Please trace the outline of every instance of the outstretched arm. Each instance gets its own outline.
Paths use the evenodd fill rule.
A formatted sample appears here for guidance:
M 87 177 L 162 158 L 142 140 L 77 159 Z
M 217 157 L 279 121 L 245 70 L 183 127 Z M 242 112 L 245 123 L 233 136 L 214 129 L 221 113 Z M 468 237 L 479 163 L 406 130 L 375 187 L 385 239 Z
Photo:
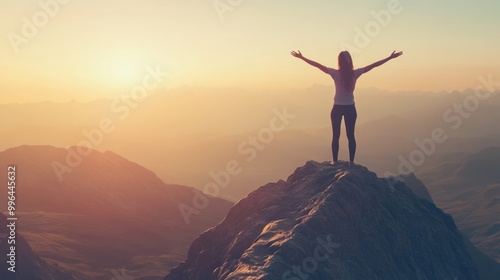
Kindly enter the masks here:
M 364 71 L 365 73 L 373 69 L 374 68 L 384 64 L 385 63 L 390 60 L 398 57 L 402 55 L 404 53 L 402 52 L 403 51 L 395 53 L 397 52 L 395 50 L 390 56 L 365 67 L 364 66 Z
M 328 68 L 325 66 L 319 63 L 312 60 L 306 58 L 302 55 L 300 51 L 295 52 L 294 50 L 293 52 L 292 50 L 291 55 L 298 58 L 315 67 L 316 67 L 325 73 L 328 73 Z

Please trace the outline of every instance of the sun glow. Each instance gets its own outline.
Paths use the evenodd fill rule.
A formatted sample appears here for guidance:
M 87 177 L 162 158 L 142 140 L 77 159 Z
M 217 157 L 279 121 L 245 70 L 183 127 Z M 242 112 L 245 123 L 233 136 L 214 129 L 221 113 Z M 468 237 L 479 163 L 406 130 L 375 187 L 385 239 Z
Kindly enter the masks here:
M 99 65 L 101 76 L 105 83 L 112 86 L 130 86 L 138 83 L 144 71 L 144 68 L 139 57 L 129 52 L 118 52 L 99 62 Z

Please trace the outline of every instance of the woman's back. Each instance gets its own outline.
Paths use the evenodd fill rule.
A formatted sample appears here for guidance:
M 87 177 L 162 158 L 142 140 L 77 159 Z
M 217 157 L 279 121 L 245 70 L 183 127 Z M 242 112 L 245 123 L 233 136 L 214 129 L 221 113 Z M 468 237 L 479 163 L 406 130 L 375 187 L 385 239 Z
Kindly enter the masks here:
M 353 90 L 349 89 L 344 81 L 342 74 L 340 71 L 332 68 L 328 68 L 328 73 L 334 81 L 336 90 L 334 100 L 334 105 L 350 105 L 355 104 L 354 99 L 354 90 L 356 81 L 364 72 L 364 68 L 361 68 L 354 70 L 352 89 Z

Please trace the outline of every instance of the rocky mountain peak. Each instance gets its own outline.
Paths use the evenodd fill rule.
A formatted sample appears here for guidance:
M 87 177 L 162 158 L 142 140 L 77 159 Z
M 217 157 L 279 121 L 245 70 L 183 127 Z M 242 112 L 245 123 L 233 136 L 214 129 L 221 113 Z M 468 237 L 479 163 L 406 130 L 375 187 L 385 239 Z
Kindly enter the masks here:
M 287 181 L 266 184 L 239 201 L 229 212 L 225 219 L 215 227 L 203 233 L 192 243 L 186 260 L 171 271 L 165 280 L 194 279 L 323 279 L 479 279 L 477 270 L 465 248 L 463 240 L 451 216 L 443 212 L 430 201 L 418 197 L 402 182 L 380 178 L 363 166 L 340 162 L 334 165 L 309 161 L 288 177 Z

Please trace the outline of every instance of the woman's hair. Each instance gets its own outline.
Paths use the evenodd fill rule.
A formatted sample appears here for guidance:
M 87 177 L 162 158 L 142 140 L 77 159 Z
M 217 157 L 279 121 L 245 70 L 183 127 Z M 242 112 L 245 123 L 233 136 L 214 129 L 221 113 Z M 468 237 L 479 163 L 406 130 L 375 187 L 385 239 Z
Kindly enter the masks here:
M 353 91 L 354 89 L 354 77 L 353 64 L 351 56 L 349 52 L 347 51 L 341 51 L 338 57 L 338 62 L 339 70 L 341 74 L 343 82 L 347 90 Z

